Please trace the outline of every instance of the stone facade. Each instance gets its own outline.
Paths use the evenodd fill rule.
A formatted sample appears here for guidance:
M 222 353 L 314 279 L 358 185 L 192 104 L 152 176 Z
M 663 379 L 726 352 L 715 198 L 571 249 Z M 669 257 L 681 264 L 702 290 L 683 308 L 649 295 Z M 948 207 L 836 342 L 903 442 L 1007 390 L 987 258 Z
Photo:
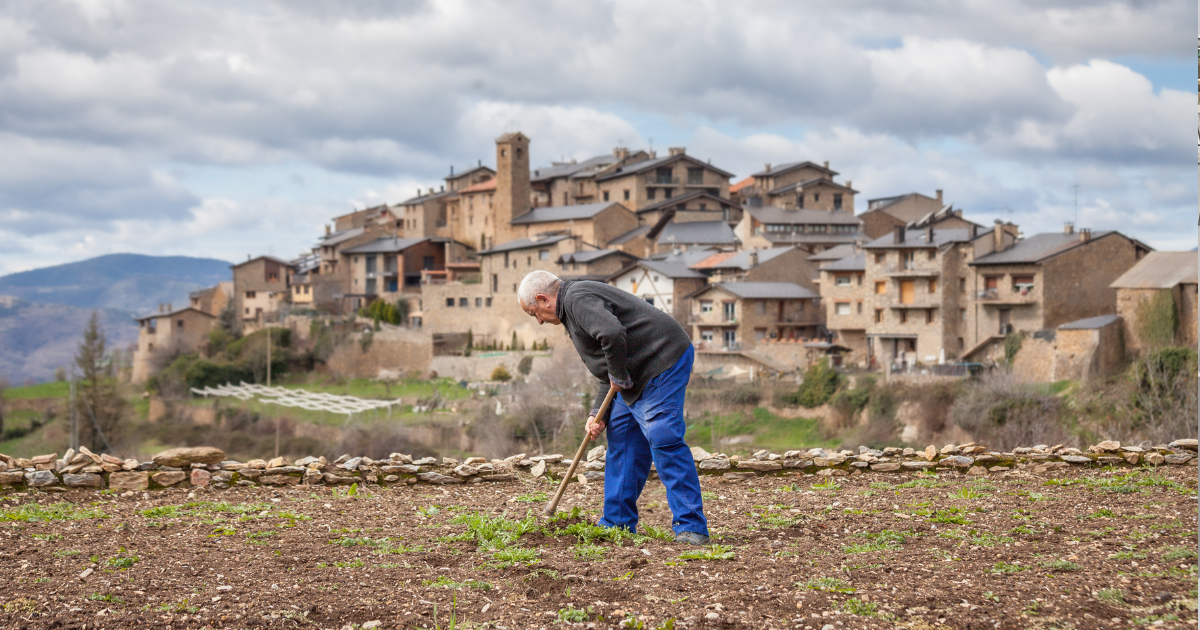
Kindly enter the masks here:
M 495 231 L 491 238 L 494 243 L 502 244 L 524 236 L 524 230 L 515 230 L 511 224 L 511 220 L 531 210 L 531 191 L 529 157 L 529 138 L 519 132 L 503 134 L 496 141 L 496 159 L 497 169 L 495 194 L 493 199 L 494 225 Z
M 638 226 L 637 216 L 619 202 L 612 205 L 587 218 L 566 220 L 540 221 L 533 223 L 525 223 L 509 227 L 517 238 L 533 237 L 540 234 L 565 233 L 579 237 L 583 243 L 598 247 L 607 247 L 610 241 Z
M 809 339 L 815 337 L 818 327 L 825 321 L 818 298 L 797 299 L 749 298 L 741 297 L 722 285 L 710 285 L 706 288 L 690 296 L 688 327 L 697 349 L 733 351 L 752 350 L 760 343 L 780 339 Z
M 293 267 L 290 263 L 267 256 L 262 256 L 233 266 L 234 300 L 237 305 L 237 310 L 243 320 L 257 320 L 265 314 L 273 313 L 290 298 L 288 279 Z
M 730 174 L 687 155 L 683 149 L 671 149 L 667 159 L 653 159 L 633 164 L 621 170 L 598 176 L 596 181 L 598 200 L 606 199 L 618 202 L 635 212 L 644 206 L 652 204 L 697 190 L 701 190 L 718 197 L 728 198 Z M 642 166 L 653 163 L 648 167 Z
M 915 192 L 900 196 L 869 200 L 867 210 L 857 216 L 863 221 L 862 230 L 870 239 L 876 239 L 892 232 L 897 226 L 904 226 L 929 214 L 941 210 L 944 206 L 942 190 L 938 190 L 934 198 Z M 946 228 L 967 226 L 947 225 L 942 227 Z
M 371 338 L 364 350 L 363 333 L 356 333 L 345 343 L 337 347 L 326 362 L 330 373 L 343 377 L 354 378 L 380 378 L 382 374 L 389 372 L 401 377 L 414 373 L 424 376 L 429 373 L 433 355 L 432 337 L 417 331 L 388 326 L 382 330 L 371 333 Z
M 212 315 L 190 307 L 180 310 L 160 313 L 138 319 L 139 327 L 138 343 L 132 361 L 131 383 L 144 384 L 151 374 L 162 366 L 157 364 L 185 353 L 199 352 L 207 343 L 208 335 L 217 319 Z

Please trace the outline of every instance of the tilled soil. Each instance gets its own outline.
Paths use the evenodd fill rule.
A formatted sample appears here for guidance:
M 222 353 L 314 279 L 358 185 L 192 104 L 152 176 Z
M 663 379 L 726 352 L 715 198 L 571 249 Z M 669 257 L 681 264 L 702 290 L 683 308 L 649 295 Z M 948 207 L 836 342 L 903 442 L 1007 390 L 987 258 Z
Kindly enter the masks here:
M 540 515 L 550 483 L 525 478 L 521 483 L 365 488 L 354 496 L 327 488 L 168 490 L 123 497 L 93 492 L 11 494 L 1 498 L 0 530 L 3 534 L 0 625 L 5 628 L 456 628 L 639 627 L 712 628 L 1061 628 L 1196 627 L 1197 470 L 1189 466 L 1157 470 L 1064 471 L 1039 477 L 1019 470 L 978 480 L 953 473 L 901 475 L 862 474 L 836 480 L 798 473 L 738 481 L 702 477 L 706 510 L 717 547 L 709 559 L 680 559 L 689 548 L 659 537 L 580 543 L 592 529 L 574 523 L 595 523 L 602 501 L 602 486 L 572 484 L 554 523 Z M 642 523 L 667 530 L 671 518 L 660 483 L 652 480 L 641 500 Z M 514 541 L 492 535 L 528 516 L 534 515 Z

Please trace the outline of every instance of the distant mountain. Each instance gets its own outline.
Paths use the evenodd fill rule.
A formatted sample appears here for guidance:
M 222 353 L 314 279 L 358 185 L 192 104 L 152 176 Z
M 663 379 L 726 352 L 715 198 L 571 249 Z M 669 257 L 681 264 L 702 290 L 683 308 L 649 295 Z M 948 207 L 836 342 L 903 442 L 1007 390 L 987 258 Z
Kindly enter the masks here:
M 0 277 L 0 295 L 11 295 L 33 302 L 61 304 L 89 309 L 115 308 L 133 313 L 147 313 L 156 309 L 159 303 L 171 303 L 177 307 L 187 304 L 189 292 L 233 278 L 230 263 L 214 259 L 183 257 L 160 257 L 132 254 L 113 254 L 82 261 L 17 273 Z
M 70 368 L 84 329 L 93 310 L 59 304 L 44 304 L 9 298 L 0 298 L 0 378 L 5 378 L 16 386 L 30 379 L 41 381 L 53 380 L 56 367 Z M 129 313 L 113 309 L 104 309 L 100 311 L 100 325 L 107 339 L 107 348 L 115 350 L 125 350 L 137 340 L 137 325 Z

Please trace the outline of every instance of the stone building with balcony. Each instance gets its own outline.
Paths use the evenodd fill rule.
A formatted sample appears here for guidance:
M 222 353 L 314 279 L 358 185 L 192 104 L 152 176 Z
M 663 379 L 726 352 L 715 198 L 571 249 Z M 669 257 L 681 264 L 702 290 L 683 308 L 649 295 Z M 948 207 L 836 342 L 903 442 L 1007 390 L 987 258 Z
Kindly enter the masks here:
M 1010 247 L 975 257 L 969 264 L 972 274 L 969 286 L 969 317 L 972 327 L 969 332 L 975 343 L 963 356 L 976 360 L 1003 357 L 1003 338 L 1012 333 L 1031 333 L 1098 316 L 1117 314 L 1117 290 L 1110 285 L 1151 251 L 1148 246 L 1115 231 L 1076 230 L 1068 223 L 1062 233 L 1042 233 L 1018 241 Z
M 804 209 L 854 213 L 854 197 L 857 193 L 848 180 L 845 185 L 835 183 L 833 179 L 838 173 L 830 169 L 827 160 L 823 166 L 807 161 L 802 161 L 773 166 L 766 163 L 765 169 L 750 176 L 751 182 L 738 182 L 738 196 L 743 205 L 753 207 L 767 206 L 788 209 Z
M 564 233 L 579 237 L 582 243 L 597 249 L 607 247 L 609 242 L 637 226 L 637 216 L 619 202 L 599 202 L 588 204 L 535 208 L 511 220 L 511 231 L 520 238 L 530 238 L 542 234 Z
M 696 190 L 683 195 L 645 205 L 637 211 L 638 220 L 640 225 L 654 226 L 667 221 L 673 221 L 677 223 L 696 222 L 724 221 L 732 227 L 740 221 L 743 215 L 742 208 L 731 200 L 719 197 L 703 190 Z
M 532 207 L 560 206 L 608 201 L 625 201 L 610 194 L 606 198 L 599 190 L 596 179 L 621 167 L 650 159 L 650 154 L 645 151 L 632 151 L 623 147 L 616 147 L 610 155 L 597 156 L 583 161 L 555 162 L 548 167 L 538 167 L 533 170 L 531 181 Z
M 606 280 L 608 284 L 632 293 L 662 311 L 670 314 L 690 335 L 692 331 L 688 323 L 688 296 L 707 285 L 707 276 L 689 268 L 689 264 L 698 258 L 705 257 L 708 252 L 700 249 L 684 252 L 663 254 L 656 259 L 637 260 L 631 266 L 610 275 Z
M 687 296 L 690 303 L 689 308 L 688 326 L 698 350 L 715 351 L 751 351 L 759 344 L 785 339 L 800 340 L 817 338 L 825 319 L 820 304 L 820 296 L 798 284 L 787 282 L 730 282 L 709 285 Z
M 384 237 L 342 251 L 349 261 L 350 279 L 348 289 L 342 296 L 346 312 L 352 312 L 377 299 L 394 300 L 402 294 L 415 294 L 421 291 L 422 276 L 428 272 L 444 272 L 446 268 L 447 247 L 452 241 L 442 238 L 423 238 L 407 239 Z
M 943 200 L 943 191 L 939 189 L 933 198 L 916 192 L 888 197 L 868 200 L 868 208 L 857 216 L 862 221 L 862 231 L 872 240 L 882 237 L 892 232 L 898 227 L 922 227 L 913 224 L 922 218 L 943 210 L 946 206 Z M 945 226 L 946 228 L 967 226 Z
M 619 202 L 635 212 L 646 206 L 701 190 L 717 198 L 728 198 L 730 173 L 698 159 L 687 155 L 684 148 L 670 148 L 668 156 L 659 158 L 653 155 L 648 159 L 616 167 L 595 177 L 600 202 L 606 200 Z
M 223 281 L 214 286 L 189 293 L 189 306 L 197 310 L 218 317 L 233 298 L 233 281 Z
M 719 252 L 692 265 L 692 269 L 708 276 L 711 283 L 743 282 L 790 282 L 798 284 L 811 291 L 817 293 L 817 285 L 813 280 L 815 265 L 808 260 L 809 254 L 801 249 L 790 247 L 748 250 L 729 252 Z
M 154 372 L 164 367 L 180 354 L 196 352 L 204 348 L 216 319 L 214 315 L 190 306 L 177 310 L 168 305 L 160 305 L 158 312 L 137 319 L 139 330 L 138 343 L 132 359 L 131 383 L 143 385 Z

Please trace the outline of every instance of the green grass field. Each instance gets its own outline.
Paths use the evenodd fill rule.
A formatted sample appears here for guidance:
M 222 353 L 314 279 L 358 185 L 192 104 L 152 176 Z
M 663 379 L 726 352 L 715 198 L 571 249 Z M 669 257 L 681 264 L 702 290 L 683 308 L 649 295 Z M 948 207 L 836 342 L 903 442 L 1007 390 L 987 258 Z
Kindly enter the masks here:
M 3 395 L 5 399 L 30 399 L 53 398 L 69 398 L 69 383 L 65 382 L 49 382 L 30 386 L 12 387 L 5 390 Z
M 831 439 L 825 438 L 821 429 L 819 420 L 803 418 L 788 419 L 778 417 L 761 406 L 748 413 L 706 415 L 693 421 L 689 426 L 685 438 L 688 444 L 727 453 L 748 453 L 760 449 L 778 450 L 804 448 L 835 448 L 840 442 L 836 437 Z M 735 436 L 749 436 L 752 442 L 727 445 L 720 445 L 721 440 Z

